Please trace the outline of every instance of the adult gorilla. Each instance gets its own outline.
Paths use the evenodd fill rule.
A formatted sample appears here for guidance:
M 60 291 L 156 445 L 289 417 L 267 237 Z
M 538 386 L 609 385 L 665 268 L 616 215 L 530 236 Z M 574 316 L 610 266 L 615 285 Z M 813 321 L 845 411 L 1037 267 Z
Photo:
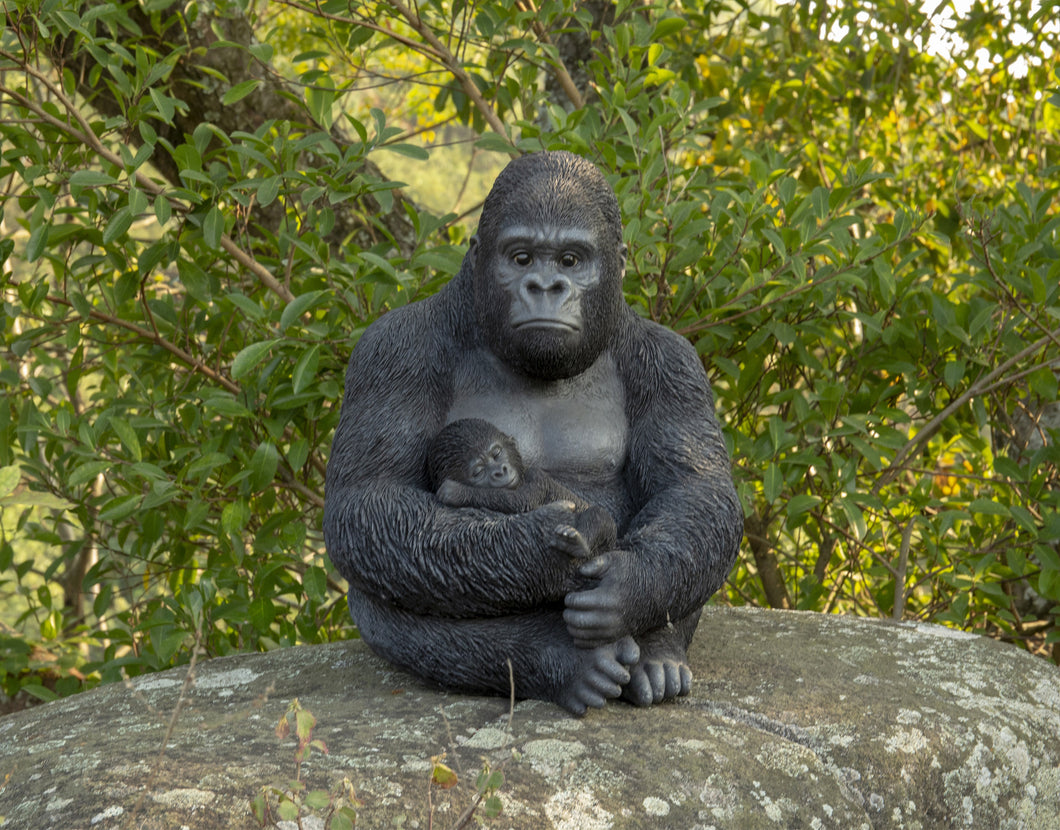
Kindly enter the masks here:
M 349 605 L 362 637 L 379 655 L 424 678 L 463 691 L 509 693 L 509 660 L 517 696 L 552 700 L 577 714 L 620 695 L 642 706 L 688 692 L 692 681 L 685 655 L 705 600 L 721 586 L 738 552 L 743 522 L 705 373 L 695 352 L 683 338 L 634 314 L 621 297 L 625 254 L 617 199 L 595 166 L 569 153 L 544 153 L 516 159 L 500 174 L 485 204 L 478 232 L 456 277 L 438 295 L 385 314 L 363 334 L 350 359 L 342 411 L 328 467 L 324 531 L 329 556 L 349 583 Z M 581 497 L 610 511 L 620 531 L 616 549 L 582 562 L 553 547 L 557 526 L 572 524 L 573 505 L 559 501 L 516 516 L 442 505 L 429 490 L 425 460 L 431 440 L 446 423 L 469 416 L 489 421 L 514 439 L 528 464 L 544 470 Z

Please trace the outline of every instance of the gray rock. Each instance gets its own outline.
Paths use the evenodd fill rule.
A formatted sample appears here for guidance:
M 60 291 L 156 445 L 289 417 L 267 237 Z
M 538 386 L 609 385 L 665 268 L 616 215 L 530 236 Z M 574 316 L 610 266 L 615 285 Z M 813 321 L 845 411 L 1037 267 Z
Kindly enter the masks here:
M 476 799 L 476 778 L 485 765 L 503 772 L 502 814 L 488 821 L 480 804 L 466 826 L 589 830 L 593 828 L 1042 828 L 1060 828 L 1060 670 L 1013 647 L 938 627 L 764 610 L 713 608 L 706 611 L 690 656 L 697 678 L 690 697 L 645 710 L 615 703 L 578 721 L 551 704 L 471 697 L 432 691 L 373 656 L 358 641 L 203 661 L 186 685 L 187 669 L 173 670 L 97 690 L 0 718 L 0 828 L 124 829 L 128 828 L 257 828 L 248 803 L 267 786 L 274 826 L 296 828 L 278 817 L 276 793 L 296 777 L 295 737 L 278 738 L 274 730 L 294 698 L 318 719 L 313 737 L 325 741 L 330 754 L 312 751 L 299 772 L 307 787 L 342 796 L 347 778 L 357 794 L 358 827 L 453 828 Z M 451 789 L 429 786 L 433 757 L 442 756 L 460 779 Z M 302 827 L 323 829 L 328 810 L 302 807 Z

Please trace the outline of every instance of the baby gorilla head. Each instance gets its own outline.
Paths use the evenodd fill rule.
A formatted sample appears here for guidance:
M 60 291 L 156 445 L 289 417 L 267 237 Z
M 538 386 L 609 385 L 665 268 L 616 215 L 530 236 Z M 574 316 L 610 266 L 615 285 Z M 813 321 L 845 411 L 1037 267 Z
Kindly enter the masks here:
M 523 481 L 524 465 L 513 440 L 490 423 L 480 419 L 460 419 L 449 424 L 435 437 L 428 454 L 428 473 L 432 489 L 436 490 L 446 479 L 473 487 L 517 489 Z

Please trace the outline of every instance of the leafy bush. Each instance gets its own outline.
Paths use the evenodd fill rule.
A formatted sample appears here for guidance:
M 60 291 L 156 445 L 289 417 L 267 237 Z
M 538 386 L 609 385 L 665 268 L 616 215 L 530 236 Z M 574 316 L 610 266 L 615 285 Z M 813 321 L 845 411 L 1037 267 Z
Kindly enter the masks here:
M 613 180 L 628 227 L 627 296 L 637 309 L 685 334 L 704 356 L 730 440 L 746 516 L 747 552 L 726 588 L 724 601 L 929 620 L 1024 641 L 1039 649 L 1060 639 L 1060 527 L 1055 436 L 1060 339 L 1057 94 L 1049 91 L 1058 31 L 1041 7 L 990 3 L 949 24 L 955 35 L 948 58 L 927 52 L 927 14 L 893 2 L 787 7 L 693 3 L 632 8 L 628 3 L 459 4 L 219 2 L 208 7 L 157 1 L 123 5 L 95 2 L 7 3 L 0 41 L 0 262 L 3 269 L 0 435 L 4 631 L 3 691 L 41 697 L 181 663 L 197 648 L 209 655 L 333 639 L 354 634 L 319 535 L 324 470 L 351 342 L 381 312 L 432 293 L 456 270 L 474 216 L 436 216 L 413 201 L 397 176 L 447 182 L 456 204 L 464 173 L 436 162 L 449 149 L 414 143 L 419 132 L 472 137 L 477 155 L 566 148 L 595 159 Z M 402 76 L 382 111 L 377 79 Z

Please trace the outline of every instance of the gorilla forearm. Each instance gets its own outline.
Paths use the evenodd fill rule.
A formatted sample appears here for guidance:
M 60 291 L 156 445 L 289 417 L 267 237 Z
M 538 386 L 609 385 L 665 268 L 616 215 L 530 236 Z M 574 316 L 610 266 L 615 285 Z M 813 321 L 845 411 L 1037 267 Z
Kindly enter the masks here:
M 723 585 L 737 554 L 742 534 L 742 512 L 732 483 L 718 482 L 716 487 L 703 484 L 665 491 L 653 498 L 638 514 L 617 547 L 631 552 L 636 563 L 636 575 L 642 600 L 630 606 L 628 618 L 635 633 L 659 627 L 693 614 Z M 712 517 L 709 522 L 704 522 L 704 516 Z
M 328 552 L 340 573 L 358 590 L 407 610 L 455 618 L 504 615 L 557 602 L 574 586 L 576 579 L 571 561 L 548 546 L 555 526 L 564 512 L 553 508 L 518 515 L 500 516 L 473 510 L 441 508 L 429 493 L 405 486 L 376 484 L 369 487 L 351 487 L 341 494 L 331 493 L 331 509 L 325 510 L 324 531 Z

